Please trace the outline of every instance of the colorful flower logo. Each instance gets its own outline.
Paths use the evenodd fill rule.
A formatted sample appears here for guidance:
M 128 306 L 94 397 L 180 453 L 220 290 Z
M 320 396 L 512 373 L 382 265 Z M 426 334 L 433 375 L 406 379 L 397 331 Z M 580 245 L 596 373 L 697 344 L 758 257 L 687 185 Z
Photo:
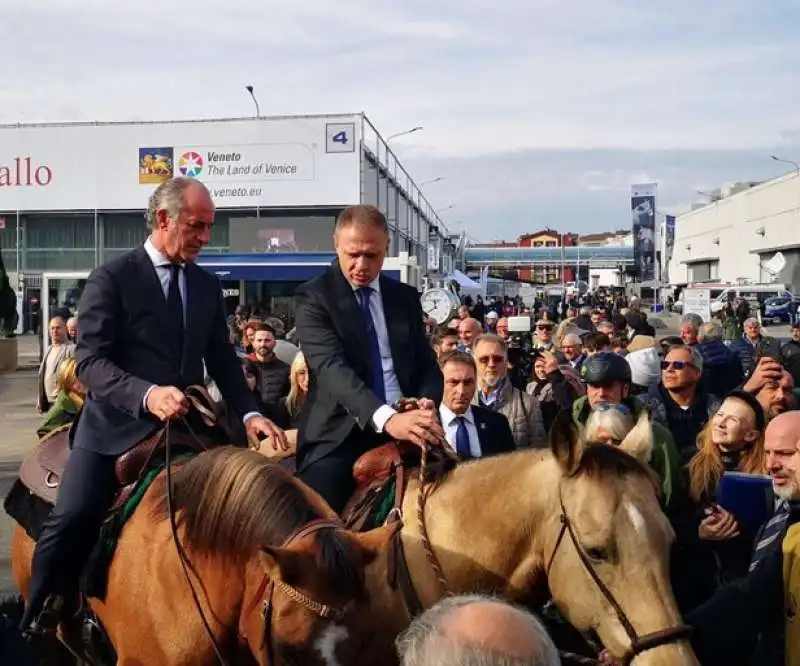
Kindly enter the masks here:
M 181 174 L 191 178 L 197 178 L 202 172 L 204 162 L 202 156 L 196 152 L 192 151 L 181 154 L 178 163 L 178 167 Z

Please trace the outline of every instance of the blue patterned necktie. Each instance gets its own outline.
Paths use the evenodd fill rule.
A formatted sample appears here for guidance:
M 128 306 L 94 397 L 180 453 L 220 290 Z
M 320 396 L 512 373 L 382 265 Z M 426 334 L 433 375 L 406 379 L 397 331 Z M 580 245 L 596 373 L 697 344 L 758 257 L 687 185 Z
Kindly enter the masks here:
M 357 290 L 360 306 L 366 327 L 369 345 L 372 379 L 370 387 L 377 397 L 381 400 L 385 402 L 386 398 L 381 353 L 378 338 L 370 308 L 370 301 L 373 291 L 372 287 L 362 287 Z
M 788 503 L 784 501 L 780 504 L 772 518 L 767 522 L 762 531 L 751 560 L 749 571 L 756 569 L 769 553 L 773 552 L 776 542 L 778 542 L 777 546 L 780 547 L 780 541 L 788 522 L 790 513 Z
M 462 416 L 456 418 L 457 422 L 456 441 L 456 453 L 460 459 L 465 460 L 472 458 L 469 434 L 466 418 Z

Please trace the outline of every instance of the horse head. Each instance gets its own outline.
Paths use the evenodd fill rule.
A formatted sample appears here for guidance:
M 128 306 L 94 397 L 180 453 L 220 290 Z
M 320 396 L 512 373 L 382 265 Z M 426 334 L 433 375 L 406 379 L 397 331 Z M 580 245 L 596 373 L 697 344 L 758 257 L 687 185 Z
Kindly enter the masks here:
M 685 666 L 698 664 L 691 650 L 670 585 L 669 556 L 675 533 L 661 509 L 657 477 L 646 464 L 652 449 L 652 433 L 649 415 L 644 414 L 619 447 L 584 441 L 570 414 L 565 412 L 556 419 L 551 430 L 551 450 L 560 473 L 547 515 L 548 527 L 544 536 L 544 563 L 552 596 L 571 624 L 581 631 L 596 633 L 612 654 L 627 665 L 635 658 L 636 666 L 674 665 Z
M 280 663 L 327 666 L 338 664 L 355 663 L 365 640 L 353 620 L 368 611 L 364 577 L 364 570 L 387 545 L 395 527 L 381 528 L 361 535 L 347 532 L 338 524 L 324 519 L 310 523 L 299 530 L 281 547 L 264 546 L 258 556 L 258 566 L 247 587 L 255 588 L 252 601 L 241 618 L 240 635 L 246 638 L 252 652 L 261 666 L 272 666 Z

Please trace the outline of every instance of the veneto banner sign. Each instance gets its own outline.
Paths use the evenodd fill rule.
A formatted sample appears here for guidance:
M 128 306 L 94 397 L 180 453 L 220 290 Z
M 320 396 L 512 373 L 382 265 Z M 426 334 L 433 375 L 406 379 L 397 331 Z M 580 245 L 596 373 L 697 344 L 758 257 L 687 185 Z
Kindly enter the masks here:
M 143 210 L 153 189 L 173 176 L 185 176 L 205 183 L 219 208 L 346 206 L 360 201 L 360 116 L 317 116 L 297 118 L 157 123 L 85 124 L 0 127 L 0 212 L 79 210 Z

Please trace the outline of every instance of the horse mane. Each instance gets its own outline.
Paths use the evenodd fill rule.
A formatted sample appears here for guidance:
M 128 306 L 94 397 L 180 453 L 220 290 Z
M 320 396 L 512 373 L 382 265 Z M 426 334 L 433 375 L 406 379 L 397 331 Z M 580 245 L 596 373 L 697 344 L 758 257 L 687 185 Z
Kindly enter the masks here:
M 596 478 L 612 477 L 639 476 L 646 478 L 656 486 L 658 495 L 660 492 L 660 484 L 654 471 L 647 465 L 618 447 L 602 443 L 587 443 L 576 468 L 570 476 L 573 478 L 581 476 L 586 476 Z
M 264 547 L 282 547 L 295 532 L 312 521 L 324 517 L 309 501 L 298 484 L 286 470 L 253 450 L 231 447 L 220 447 L 205 452 L 172 470 L 172 507 L 178 523 L 184 530 L 184 540 L 187 548 L 200 555 L 213 556 L 240 564 L 252 558 Z M 357 596 L 363 591 L 364 580 L 360 556 L 340 530 L 326 529 L 315 533 L 317 567 L 344 592 Z M 162 521 L 168 519 L 166 474 L 162 476 L 155 490 L 154 519 Z

